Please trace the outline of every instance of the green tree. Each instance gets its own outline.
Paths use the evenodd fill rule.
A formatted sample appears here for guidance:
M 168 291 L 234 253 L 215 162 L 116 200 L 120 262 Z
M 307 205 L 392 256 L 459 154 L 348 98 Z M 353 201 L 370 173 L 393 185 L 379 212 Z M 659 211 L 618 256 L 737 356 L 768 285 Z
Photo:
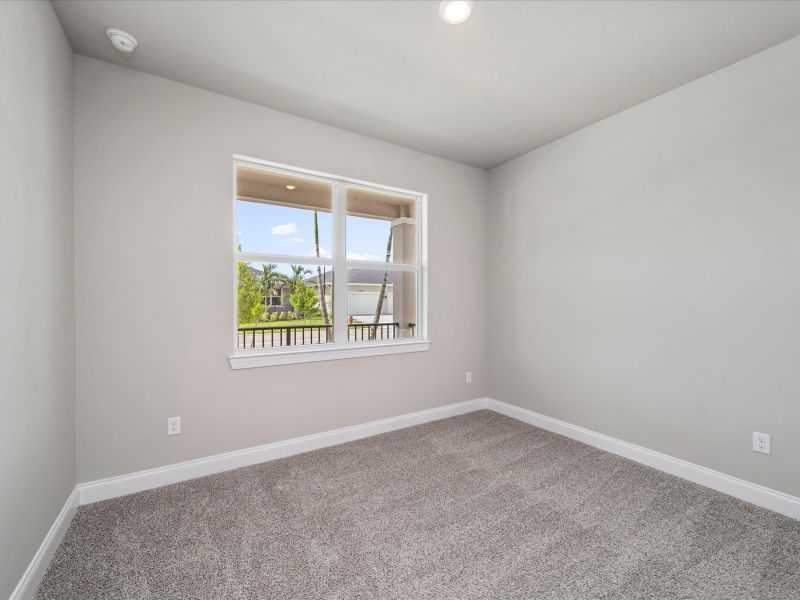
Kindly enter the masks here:
M 290 296 L 290 301 L 297 319 L 308 319 L 320 316 L 319 299 L 314 288 L 308 285 L 301 280 L 295 287 L 294 291 Z
M 239 324 L 250 323 L 256 323 L 261 319 L 263 312 L 263 307 L 261 303 L 261 285 L 259 279 L 254 272 L 249 262 L 240 262 L 237 263 L 238 271 L 237 306 L 237 315 Z

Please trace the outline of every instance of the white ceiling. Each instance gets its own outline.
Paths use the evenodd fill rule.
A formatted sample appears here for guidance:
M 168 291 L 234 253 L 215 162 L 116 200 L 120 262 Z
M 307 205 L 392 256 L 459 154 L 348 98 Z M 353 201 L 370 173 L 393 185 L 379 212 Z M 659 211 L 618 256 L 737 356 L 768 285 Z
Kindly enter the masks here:
M 447 26 L 438 17 L 438 1 L 371 1 L 239 2 L 54 0 L 55 10 L 76 52 L 211 90 L 476 166 L 489 168 L 577 129 L 800 34 L 800 1 L 508 2 L 477 0 L 472 18 L 464 26 Z M 104 33 L 108 26 L 125 29 L 137 37 L 140 45 L 133 56 L 126 57 L 113 50 Z

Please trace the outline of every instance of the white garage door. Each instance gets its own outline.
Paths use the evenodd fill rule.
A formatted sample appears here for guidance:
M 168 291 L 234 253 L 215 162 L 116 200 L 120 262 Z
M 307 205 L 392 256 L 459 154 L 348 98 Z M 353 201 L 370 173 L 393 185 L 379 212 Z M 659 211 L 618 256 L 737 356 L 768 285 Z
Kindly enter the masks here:
M 348 295 L 348 314 L 355 317 L 367 315 L 373 317 L 377 306 L 377 301 L 379 296 L 378 292 L 350 292 Z M 382 315 L 388 315 L 392 313 L 392 294 L 387 294 L 383 304 Z

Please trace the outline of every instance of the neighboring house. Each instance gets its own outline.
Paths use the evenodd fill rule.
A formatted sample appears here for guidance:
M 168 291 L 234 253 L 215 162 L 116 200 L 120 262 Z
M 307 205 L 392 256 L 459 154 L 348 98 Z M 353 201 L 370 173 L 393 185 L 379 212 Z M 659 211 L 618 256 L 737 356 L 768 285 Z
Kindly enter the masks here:
M 384 272 L 378 269 L 356 269 L 348 269 L 348 314 L 357 317 L 373 317 L 376 309 L 383 279 Z M 393 312 L 393 272 L 388 272 L 387 282 L 381 314 L 390 316 Z M 330 308 L 332 297 L 331 293 L 333 278 L 333 270 L 324 273 L 326 292 L 326 300 Z M 316 273 L 304 280 L 308 285 L 318 288 L 318 277 Z
M 283 284 L 275 290 L 275 295 L 268 298 L 267 305 L 267 313 L 280 312 L 287 312 L 293 310 L 289 298 L 289 288 Z

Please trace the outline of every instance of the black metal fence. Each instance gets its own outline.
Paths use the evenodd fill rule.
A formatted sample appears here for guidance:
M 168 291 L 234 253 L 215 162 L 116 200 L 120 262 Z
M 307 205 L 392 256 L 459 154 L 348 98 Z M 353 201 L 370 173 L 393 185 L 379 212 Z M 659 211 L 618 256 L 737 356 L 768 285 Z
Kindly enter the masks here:
M 348 324 L 348 341 L 353 340 L 357 341 L 375 339 L 393 339 L 398 337 L 400 324 L 396 323 L 362 324 Z
M 241 349 L 278 347 L 304 345 L 325 344 L 332 340 L 332 325 L 291 325 L 289 326 L 272 326 L 244 327 L 238 328 L 237 347 Z M 359 341 L 389 339 L 399 338 L 400 326 L 398 322 L 371 324 L 367 323 L 347 324 L 348 340 Z

